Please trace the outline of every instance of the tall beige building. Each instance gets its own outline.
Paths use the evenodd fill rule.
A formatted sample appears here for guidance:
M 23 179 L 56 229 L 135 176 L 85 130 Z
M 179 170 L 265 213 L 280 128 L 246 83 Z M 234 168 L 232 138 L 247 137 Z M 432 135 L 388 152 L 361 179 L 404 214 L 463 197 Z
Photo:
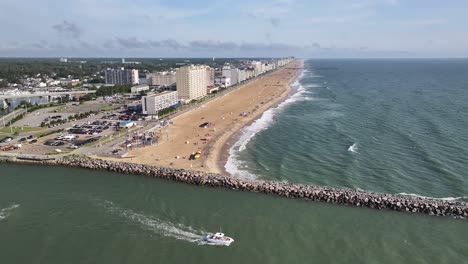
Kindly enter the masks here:
M 176 81 L 175 72 L 157 72 L 155 73 L 150 73 L 146 75 L 148 85 L 155 86 L 171 86 L 175 85 Z
M 207 67 L 207 86 L 210 87 L 214 86 L 215 78 L 215 69 L 210 67 Z
M 200 98 L 207 95 L 207 88 L 208 84 L 207 81 L 207 70 L 208 66 L 202 65 L 191 65 L 178 68 L 176 74 L 176 84 L 179 98 L 181 101 L 188 102 L 192 100 Z

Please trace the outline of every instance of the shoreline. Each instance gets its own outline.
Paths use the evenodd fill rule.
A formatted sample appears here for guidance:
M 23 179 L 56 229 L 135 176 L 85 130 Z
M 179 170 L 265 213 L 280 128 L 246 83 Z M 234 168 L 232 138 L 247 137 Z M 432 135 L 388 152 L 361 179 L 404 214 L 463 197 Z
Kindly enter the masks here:
M 241 138 L 243 129 L 249 127 L 255 122 L 263 117 L 264 113 L 272 109 L 276 108 L 284 102 L 294 94 L 293 92 L 292 85 L 294 82 L 299 81 L 300 76 L 302 71 L 297 70 L 295 74 L 289 81 L 287 89 L 282 97 L 264 111 L 255 116 L 254 118 L 245 124 L 239 129 L 230 135 L 228 139 L 225 140 L 222 147 L 219 151 L 218 163 L 219 169 L 218 167 L 218 172 L 226 175 L 234 176 L 226 170 L 226 166 L 229 158 L 231 155 L 230 151 L 234 144 L 236 144 Z M 299 60 L 300 64 L 298 68 L 303 68 L 304 60 Z
M 193 109 L 171 119 L 171 125 L 158 130 L 159 142 L 155 145 L 134 149 L 129 152 L 126 159 L 109 157 L 98 157 L 106 160 L 117 161 L 128 160 L 135 163 L 216 173 L 223 173 L 226 150 L 225 146 L 230 140 L 235 135 L 243 128 L 259 118 L 262 114 L 286 99 L 292 90 L 291 85 L 297 78 L 302 69 L 303 61 L 297 60 L 282 68 L 258 77 L 254 80 L 230 91 Z M 190 154 L 201 151 L 201 157 L 197 159 L 189 159 Z M 209 123 L 208 128 L 202 128 L 198 125 L 205 122 Z
M 372 209 L 424 214 L 428 215 L 441 216 L 463 219 L 468 219 L 468 203 L 459 201 L 452 201 L 395 194 L 390 194 L 344 188 L 295 184 L 274 181 L 242 179 L 219 174 L 163 167 L 159 167 L 141 164 L 122 162 L 115 162 L 107 160 L 68 156 L 51 160 L 25 160 L 13 158 L 4 159 L 0 157 L 0 161 L 22 164 L 65 167 L 107 171 L 124 174 L 140 175 L 188 184 L 242 191 L 261 193 L 283 197 L 329 203 L 339 205 L 368 208 Z

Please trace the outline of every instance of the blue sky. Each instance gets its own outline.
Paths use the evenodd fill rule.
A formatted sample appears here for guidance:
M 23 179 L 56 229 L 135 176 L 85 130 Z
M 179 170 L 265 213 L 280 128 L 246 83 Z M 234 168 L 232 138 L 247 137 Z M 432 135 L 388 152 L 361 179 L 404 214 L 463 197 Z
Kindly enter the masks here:
M 89 56 L 108 57 L 263 57 L 292 55 L 303 57 L 363 57 L 468 57 L 468 1 L 408 0 L 273 0 L 266 1 L 248 0 L 189 1 L 184 0 L 2 0 L 0 12 L 0 56 L 71 57 Z

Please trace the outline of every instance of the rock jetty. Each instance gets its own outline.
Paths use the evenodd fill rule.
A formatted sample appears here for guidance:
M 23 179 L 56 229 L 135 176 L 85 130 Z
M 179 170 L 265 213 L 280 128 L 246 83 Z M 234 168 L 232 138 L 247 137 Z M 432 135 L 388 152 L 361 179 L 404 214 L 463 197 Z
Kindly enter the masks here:
M 257 192 L 277 195 L 292 198 L 299 198 L 337 204 L 378 209 L 388 209 L 396 211 L 429 214 L 427 215 L 446 216 L 457 218 L 468 219 L 468 203 L 399 195 L 379 193 L 345 188 L 336 188 L 286 183 L 282 182 L 259 180 L 252 180 L 229 177 L 217 174 L 207 173 L 170 168 L 158 167 L 147 165 L 109 161 L 87 158 L 65 157 L 54 161 L 42 161 L 41 164 L 83 168 L 97 170 L 105 170 L 119 173 L 141 175 L 198 185 L 227 188 L 237 190 Z

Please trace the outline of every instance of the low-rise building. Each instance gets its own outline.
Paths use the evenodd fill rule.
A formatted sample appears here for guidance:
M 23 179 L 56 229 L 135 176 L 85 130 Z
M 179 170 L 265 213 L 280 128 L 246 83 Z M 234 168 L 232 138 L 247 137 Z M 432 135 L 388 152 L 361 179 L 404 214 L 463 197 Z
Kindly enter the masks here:
M 142 113 L 148 115 L 157 115 L 159 111 L 160 111 L 166 108 L 177 105 L 179 101 L 178 98 L 178 92 L 176 91 L 166 91 L 161 93 L 145 96 L 143 96 L 141 100 L 142 102 Z
M 214 87 L 208 87 L 207 89 L 207 93 L 209 94 L 213 94 L 211 93 L 217 92 L 219 91 L 219 87 L 217 86 L 212 86 Z
M 223 76 L 215 78 L 215 84 L 225 88 L 229 87 L 233 84 L 231 84 L 231 79 L 228 77 Z
M 143 91 L 147 91 L 149 90 L 149 86 L 147 85 L 139 85 L 131 87 L 131 93 L 135 94 L 139 93 Z
M 60 78 L 60 85 L 67 86 L 74 86 L 79 84 L 80 82 L 80 80 L 78 79 L 72 79 Z

